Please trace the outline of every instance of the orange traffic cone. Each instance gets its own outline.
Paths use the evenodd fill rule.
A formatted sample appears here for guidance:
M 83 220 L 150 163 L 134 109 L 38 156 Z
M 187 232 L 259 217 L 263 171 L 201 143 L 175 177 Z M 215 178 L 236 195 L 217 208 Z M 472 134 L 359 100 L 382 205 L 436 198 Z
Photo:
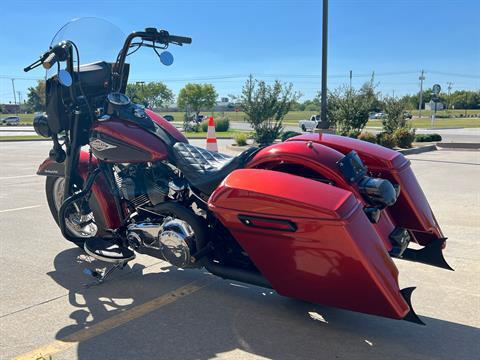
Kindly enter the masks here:
M 207 137 L 206 142 L 207 140 L 206 149 L 214 152 L 218 152 L 218 148 L 216 136 L 215 131 L 215 125 L 213 117 L 209 117 L 209 120 L 207 133 Z

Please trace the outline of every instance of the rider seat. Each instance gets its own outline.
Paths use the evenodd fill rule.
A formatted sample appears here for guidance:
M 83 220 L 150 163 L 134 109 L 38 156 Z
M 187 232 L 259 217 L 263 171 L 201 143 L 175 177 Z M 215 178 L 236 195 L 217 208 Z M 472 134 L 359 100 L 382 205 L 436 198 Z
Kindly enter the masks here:
M 177 142 L 173 147 L 173 152 L 175 164 L 192 186 L 205 194 L 210 195 L 218 186 L 225 177 L 234 170 L 244 167 L 247 162 L 258 149 L 254 147 L 246 150 L 237 156 L 233 157 L 223 154 L 206 150 L 202 148 L 191 145 L 187 143 Z

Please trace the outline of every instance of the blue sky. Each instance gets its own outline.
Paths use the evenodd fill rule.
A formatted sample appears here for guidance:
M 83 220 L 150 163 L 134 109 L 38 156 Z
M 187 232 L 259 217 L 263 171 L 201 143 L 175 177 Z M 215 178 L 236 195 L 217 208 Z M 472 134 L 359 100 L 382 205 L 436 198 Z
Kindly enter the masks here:
M 24 74 L 22 68 L 37 58 L 47 47 L 55 31 L 72 18 L 88 16 L 102 17 L 114 23 L 126 33 L 152 26 L 163 28 L 174 34 L 192 36 L 193 42 L 191 46 L 169 48 L 175 57 L 175 63 L 170 67 L 161 66 L 154 54 L 146 50 L 129 60 L 132 64 L 131 80 L 163 80 L 176 92 L 188 81 L 213 83 L 221 96 L 239 93 L 246 76 L 250 73 L 269 81 L 277 79 L 293 82 L 296 89 L 304 94 L 304 98 L 312 98 L 320 86 L 321 56 L 321 27 L 322 1 L 255 1 L 251 0 L 237 1 L 124 1 L 51 1 L 16 1 L 7 6 L 4 0 L 1 5 L 0 42 L 2 55 L 0 59 L 0 102 L 13 101 L 10 77 L 18 78 L 15 82 L 16 89 L 25 99 L 27 87 L 44 75 L 40 69 Z M 330 0 L 329 29 L 329 89 L 348 82 L 349 70 L 353 71 L 353 86 L 360 86 L 374 70 L 380 89 L 383 93 L 400 95 L 418 91 L 420 69 L 426 69 L 426 87 L 439 82 L 445 89 L 449 81 L 453 82 L 453 89 L 480 89 L 480 1 L 364 0 Z

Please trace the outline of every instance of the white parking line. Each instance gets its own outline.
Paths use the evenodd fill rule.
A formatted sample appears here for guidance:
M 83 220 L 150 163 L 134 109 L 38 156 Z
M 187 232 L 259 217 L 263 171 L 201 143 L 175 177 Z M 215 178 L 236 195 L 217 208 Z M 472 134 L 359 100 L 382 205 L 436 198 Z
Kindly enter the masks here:
M 10 212 L 24 210 L 28 209 L 37 208 L 42 206 L 44 205 L 33 205 L 35 206 L 30 206 L 18 208 L 10 209 L 0 210 L 0 213 Z
M 39 175 L 33 174 L 31 175 L 24 175 L 18 176 L 4 177 L 0 177 L 0 180 L 15 179 L 30 177 L 34 177 Z

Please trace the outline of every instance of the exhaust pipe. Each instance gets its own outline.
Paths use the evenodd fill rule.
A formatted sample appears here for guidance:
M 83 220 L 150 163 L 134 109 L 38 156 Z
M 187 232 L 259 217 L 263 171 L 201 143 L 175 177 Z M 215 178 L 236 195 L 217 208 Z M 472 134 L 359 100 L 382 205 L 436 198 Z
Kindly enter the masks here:
M 259 273 L 249 271 L 225 266 L 212 262 L 210 262 L 205 265 L 206 269 L 213 274 L 220 277 L 224 279 L 228 279 L 250 284 L 253 285 L 273 289 L 272 285 Z

